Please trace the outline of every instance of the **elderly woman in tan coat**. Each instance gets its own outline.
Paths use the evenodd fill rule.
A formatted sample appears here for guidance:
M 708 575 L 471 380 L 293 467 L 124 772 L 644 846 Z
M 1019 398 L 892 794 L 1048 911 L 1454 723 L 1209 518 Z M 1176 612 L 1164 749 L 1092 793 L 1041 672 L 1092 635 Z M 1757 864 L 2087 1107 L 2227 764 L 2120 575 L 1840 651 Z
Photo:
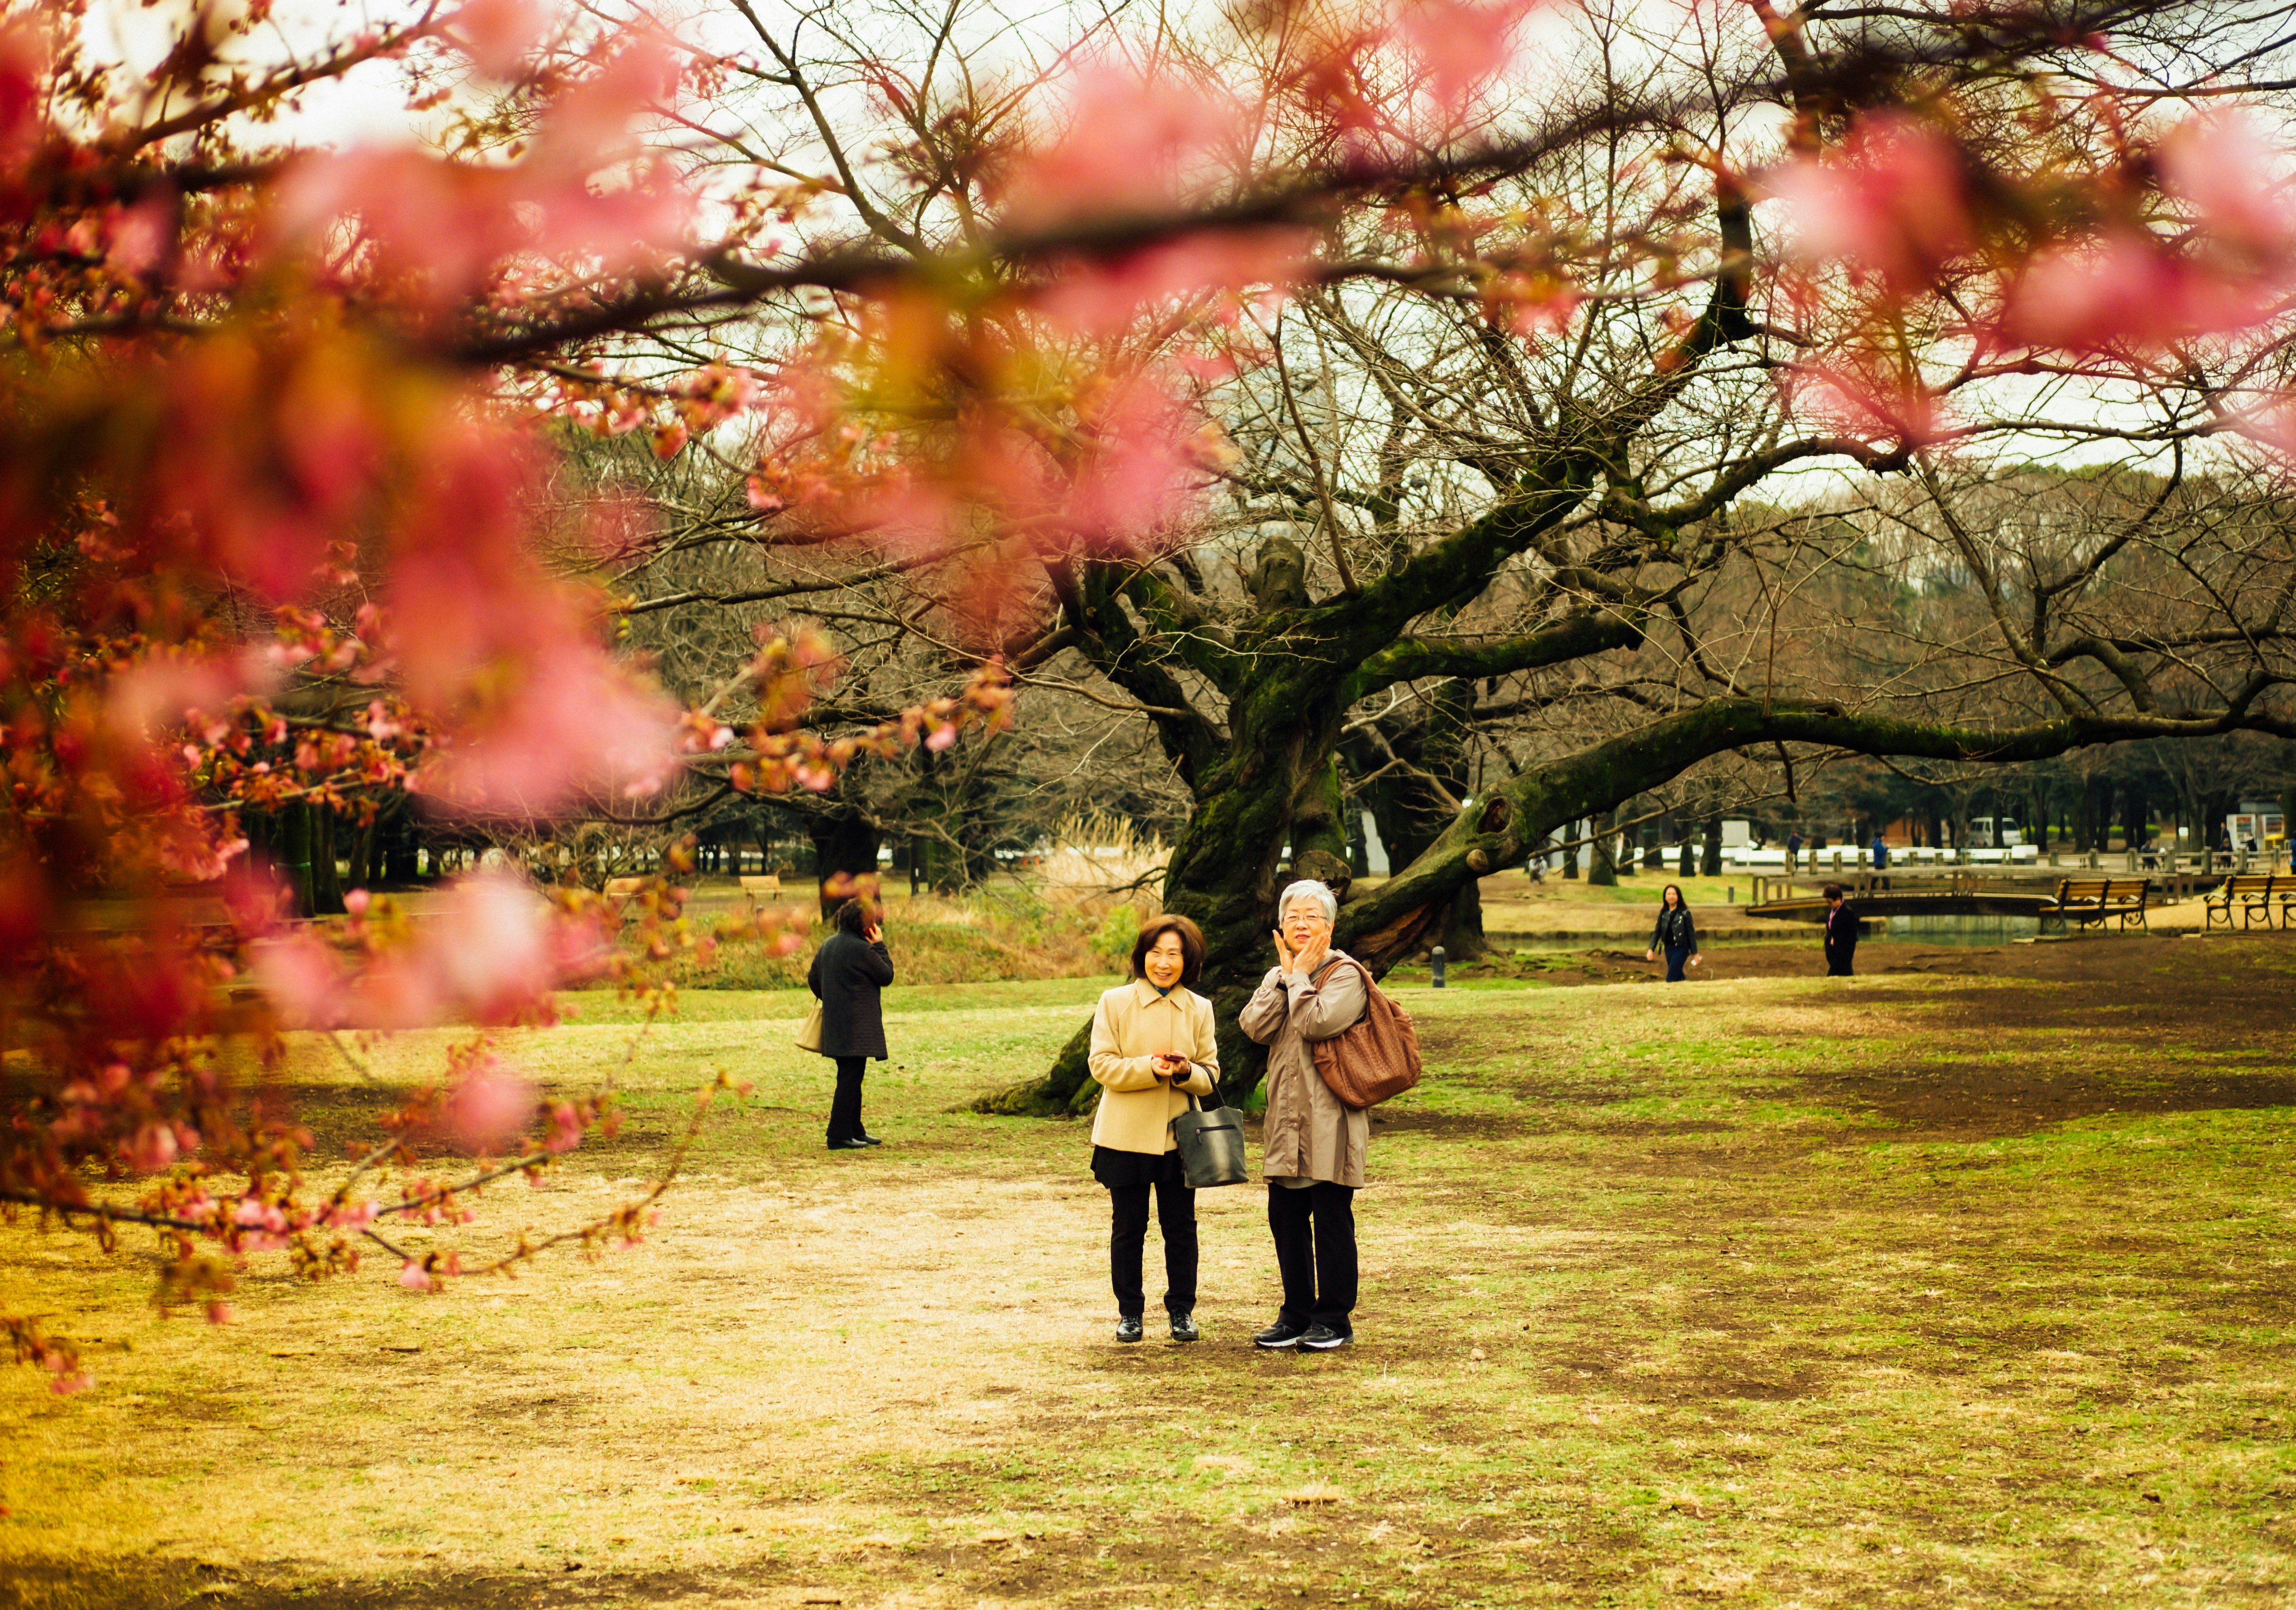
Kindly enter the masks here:
M 1088 1061 L 1089 1074 L 1103 1087 L 1092 1130 L 1094 1177 L 1109 1190 L 1111 1203 L 1111 1273 L 1119 1313 L 1115 1334 L 1120 1344 L 1141 1340 L 1144 1309 L 1143 1260 L 1152 1191 L 1164 1241 L 1169 1334 L 1175 1342 L 1193 1342 L 1201 1335 L 1193 1317 L 1197 1288 L 1198 1242 L 1193 1191 L 1185 1181 L 1169 1122 L 1190 1107 L 1188 1097 L 1211 1095 L 1219 1074 L 1212 1006 L 1191 987 L 1200 980 L 1205 944 L 1198 926 L 1185 917 L 1166 914 L 1143 924 L 1132 952 L 1133 982 L 1103 993 L 1094 1017 Z
M 1278 901 L 1277 961 L 1240 1016 L 1240 1026 L 1251 1040 L 1268 1047 L 1262 1168 L 1268 1183 L 1268 1214 L 1284 1297 L 1275 1323 L 1253 1338 L 1259 1348 L 1329 1350 L 1349 1344 L 1359 1277 L 1351 1197 L 1364 1183 L 1369 1125 L 1366 1113 L 1341 1104 L 1315 1067 L 1311 1042 L 1338 1036 L 1360 1017 L 1368 1003 L 1364 974 L 1357 962 L 1329 946 L 1338 906 L 1331 889 L 1320 882 L 1304 879 L 1288 886 Z

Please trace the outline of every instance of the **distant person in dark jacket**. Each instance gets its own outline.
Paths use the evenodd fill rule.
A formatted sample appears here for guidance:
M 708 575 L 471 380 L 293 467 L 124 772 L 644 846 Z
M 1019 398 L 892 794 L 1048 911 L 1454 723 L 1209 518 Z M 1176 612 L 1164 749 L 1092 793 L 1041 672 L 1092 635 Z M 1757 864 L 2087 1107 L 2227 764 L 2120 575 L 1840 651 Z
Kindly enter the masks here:
M 1700 962 L 1695 927 L 1677 884 L 1668 884 L 1662 892 L 1661 905 L 1646 960 L 1654 960 L 1662 949 L 1667 961 L 1666 982 L 1685 981 L 1685 966 Z
M 1790 873 L 1796 870 L 1803 839 L 1797 829 L 1790 833 L 1785 842 L 1785 869 Z
M 1886 870 L 1890 864 L 1890 855 L 1889 846 L 1881 832 L 1877 830 L 1872 841 L 1870 852 L 1871 866 L 1877 870 Z
M 1822 891 L 1827 905 L 1824 944 L 1828 977 L 1853 977 L 1854 952 L 1858 936 L 1857 919 L 1839 883 L 1828 882 Z
M 860 1115 L 865 1060 L 888 1058 L 880 1001 L 881 990 L 892 983 L 896 973 L 871 903 L 857 897 L 839 907 L 832 919 L 835 930 L 816 953 L 808 973 L 808 986 L 823 1006 L 821 1055 L 834 1059 L 838 1076 L 825 1136 L 829 1150 L 859 1149 L 880 1145 L 880 1140 L 865 1133 Z

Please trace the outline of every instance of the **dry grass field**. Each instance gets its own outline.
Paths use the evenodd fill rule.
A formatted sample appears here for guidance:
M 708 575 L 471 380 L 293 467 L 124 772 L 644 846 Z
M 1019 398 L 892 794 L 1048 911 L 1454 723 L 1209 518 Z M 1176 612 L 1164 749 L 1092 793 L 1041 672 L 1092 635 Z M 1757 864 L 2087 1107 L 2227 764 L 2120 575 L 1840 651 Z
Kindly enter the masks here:
M 1256 1355 L 1247 1338 L 1273 1312 L 1274 1271 L 1255 1190 L 1204 1194 L 1203 1343 L 1115 1345 L 1104 1276 L 1105 1197 L 1088 1181 L 1083 1126 L 953 1113 L 1057 1047 L 1100 986 L 1089 979 L 897 989 L 888 997 L 898 1061 L 871 1075 L 872 1154 L 823 1152 L 824 1065 L 788 1049 L 799 1003 L 789 993 L 693 993 L 635 1065 L 623 1137 L 576 1154 L 553 1189 L 492 1195 L 469 1245 L 578 1219 L 657 1168 L 698 1084 L 721 1066 L 756 1083 L 750 1100 L 718 1110 L 653 1240 L 638 1248 L 419 1297 L 382 1268 L 314 1287 L 258 1259 L 226 1328 L 152 1314 L 142 1246 L 108 1261 L 27 1222 L 0 1232 L 0 1308 L 42 1308 L 89 1343 L 96 1389 L 56 1400 L 27 1371 L 0 1377 L 0 1606 L 2285 1606 L 2296 1603 L 2296 1214 L 2288 1037 L 2296 942 L 2104 940 L 1950 956 L 1851 982 L 1734 974 L 1682 988 L 1544 988 L 1538 980 L 1402 993 L 1423 1024 L 1431 1075 L 1374 1132 L 1358 1347 L 1316 1359 Z M 437 1048 L 414 1035 L 382 1049 L 370 1084 L 316 1044 L 291 1068 L 300 1107 L 337 1149 Z M 625 1009 L 587 997 L 576 1026 L 505 1043 L 536 1075 L 575 1088 L 622 1055 Z

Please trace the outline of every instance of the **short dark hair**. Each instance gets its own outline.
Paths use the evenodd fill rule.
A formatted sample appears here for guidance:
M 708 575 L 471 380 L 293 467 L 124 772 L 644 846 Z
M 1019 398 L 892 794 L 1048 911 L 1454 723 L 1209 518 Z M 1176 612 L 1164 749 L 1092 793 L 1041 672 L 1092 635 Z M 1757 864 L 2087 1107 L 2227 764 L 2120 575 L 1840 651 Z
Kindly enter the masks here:
M 833 925 L 839 932 L 857 936 L 862 935 L 872 919 L 870 903 L 858 897 L 848 900 L 837 908 L 832 917 Z
M 1131 952 L 1131 974 L 1135 979 L 1145 979 L 1144 963 L 1147 953 L 1165 933 L 1176 934 L 1180 941 L 1184 959 L 1180 983 L 1193 989 L 1200 981 L 1207 946 L 1200 928 L 1192 919 L 1176 913 L 1167 913 L 1149 919 L 1142 924 Z
M 1843 886 L 1837 882 L 1827 882 L 1823 886 L 1822 892 L 1823 897 L 1829 900 L 1839 899 L 1844 896 Z

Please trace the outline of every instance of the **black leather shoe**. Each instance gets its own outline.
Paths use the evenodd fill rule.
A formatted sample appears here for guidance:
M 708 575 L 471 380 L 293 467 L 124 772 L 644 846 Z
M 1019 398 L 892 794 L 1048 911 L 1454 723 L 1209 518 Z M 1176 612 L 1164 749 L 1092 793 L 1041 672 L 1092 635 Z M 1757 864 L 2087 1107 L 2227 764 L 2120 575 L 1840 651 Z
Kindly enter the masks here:
M 876 1147 L 884 1144 L 882 1139 L 865 1133 L 856 1138 L 863 1147 Z
M 847 1138 L 827 1141 L 827 1150 L 839 1151 L 865 1149 L 873 1143 L 860 1139 Z
M 1200 1339 L 1201 1333 L 1191 1313 L 1175 1313 L 1170 1316 L 1169 1332 L 1172 1340 L 1178 1343 L 1192 1343 Z
M 1312 1325 L 1299 1337 L 1298 1345 L 1303 1349 L 1318 1352 L 1334 1350 L 1349 1344 L 1353 1340 L 1351 1333 L 1339 1331 L 1319 1323 Z
M 1137 1343 L 1144 1338 L 1144 1327 L 1142 1319 L 1137 1316 L 1122 1315 L 1117 1321 L 1115 1334 L 1117 1341 L 1121 1344 Z
M 1280 1318 L 1275 1323 L 1254 1336 L 1254 1346 L 1272 1350 L 1290 1349 L 1297 1346 L 1310 1328 L 1293 1324 Z

